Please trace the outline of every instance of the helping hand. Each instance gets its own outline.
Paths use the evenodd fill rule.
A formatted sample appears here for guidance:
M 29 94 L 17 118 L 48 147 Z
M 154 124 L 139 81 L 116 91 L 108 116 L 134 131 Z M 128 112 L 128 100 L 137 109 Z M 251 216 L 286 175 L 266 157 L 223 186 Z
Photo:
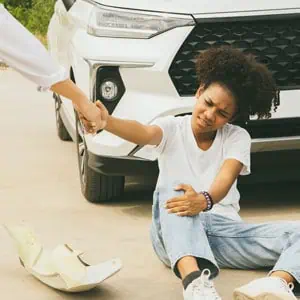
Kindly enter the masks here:
M 89 119 L 81 112 L 79 112 L 79 118 L 83 124 L 87 132 L 90 133 L 95 134 L 98 130 L 102 130 L 106 127 L 107 121 L 109 114 L 105 106 L 98 100 L 95 104 L 91 103 L 93 106 L 93 110 L 97 109 L 97 113 L 96 113 L 94 118 L 93 119 Z
M 193 188 L 191 185 L 181 184 L 174 189 L 177 190 L 182 190 L 184 191 L 184 195 L 180 195 L 180 196 L 169 199 L 166 203 L 165 207 L 168 211 L 168 213 L 175 213 L 179 216 L 194 216 L 206 209 L 207 205 L 206 199 L 205 198 L 202 194 L 198 194 Z

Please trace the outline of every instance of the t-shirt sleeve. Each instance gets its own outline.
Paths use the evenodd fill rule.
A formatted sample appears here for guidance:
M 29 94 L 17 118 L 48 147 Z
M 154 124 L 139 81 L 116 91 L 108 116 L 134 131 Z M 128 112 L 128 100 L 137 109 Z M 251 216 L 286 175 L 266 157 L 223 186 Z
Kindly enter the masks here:
M 250 165 L 251 143 L 251 138 L 248 132 L 244 129 L 237 126 L 235 126 L 229 131 L 224 147 L 224 160 L 229 159 L 235 159 L 239 161 L 243 164 L 243 168 L 239 175 L 247 175 L 251 173 Z
M 159 155 L 163 153 L 166 149 L 170 140 L 170 139 L 173 135 L 176 129 L 175 127 L 176 125 L 176 121 L 174 116 L 167 116 L 165 117 L 161 117 L 155 120 L 151 123 L 151 125 L 155 125 L 160 127 L 161 128 L 163 132 L 163 136 L 161 141 L 159 145 L 153 147 L 155 150 Z
M 24 27 L 0 4 L 0 37 L 1 41 L 0 46 L 0 59 L 19 72 L 24 76 L 38 85 L 40 90 L 45 90 L 49 88 L 53 85 L 68 78 L 68 76 L 64 68 L 60 66 L 55 62 L 41 43 Z

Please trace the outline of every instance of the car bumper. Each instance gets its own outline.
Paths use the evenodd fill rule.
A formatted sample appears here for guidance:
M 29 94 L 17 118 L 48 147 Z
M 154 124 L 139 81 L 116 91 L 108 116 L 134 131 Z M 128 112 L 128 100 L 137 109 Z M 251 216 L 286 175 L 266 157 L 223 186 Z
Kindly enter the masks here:
M 251 167 L 252 173 L 248 176 L 240 176 L 239 183 L 268 182 L 286 180 L 300 180 L 300 162 L 299 158 L 300 154 L 300 149 L 298 150 L 285 150 L 274 152 L 257 152 L 251 154 Z M 89 158 L 88 163 L 91 168 L 97 172 L 107 176 L 157 176 L 159 171 L 158 167 L 157 160 L 152 161 L 129 156 L 125 157 L 107 157 L 99 156 L 89 152 Z
M 88 164 L 90 168 L 97 172 L 107 176 L 133 176 L 137 175 L 146 176 L 153 176 L 157 175 L 159 171 L 157 161 L 145 160 L 146 159 L 137 158 L 129 156 L 123 157 L 111 157 L 99 156 L 89 152 L 88 157 Z
M 252 153 L 263 152 L 279 151 L 288 150 L 295 150 L 300 149 L 300 136 L 293 136 L 289 137 L 272 138 L 262 139 L 252 139 L 251 151 Z

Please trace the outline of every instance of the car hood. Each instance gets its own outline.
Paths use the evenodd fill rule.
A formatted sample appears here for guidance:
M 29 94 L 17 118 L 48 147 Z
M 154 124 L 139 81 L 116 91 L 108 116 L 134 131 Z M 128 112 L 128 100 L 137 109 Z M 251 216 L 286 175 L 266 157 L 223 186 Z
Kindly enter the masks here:
M 300 8 L 300 0 L 271 1 L 271 0 L 266 1 L 258 0 L 247 1 L 235 0 L 219 0 L 215 1 L 209 0 L 190 0 L 186 1 L 180 0 L 125 0 L 93 0 L 97 3 L 114 7 L 136 9 L 140 10 L 187 14 L 200 14 L 229 13 L 240 12 L 241 14 L 249 12 L 269 10 L 279 10 Z

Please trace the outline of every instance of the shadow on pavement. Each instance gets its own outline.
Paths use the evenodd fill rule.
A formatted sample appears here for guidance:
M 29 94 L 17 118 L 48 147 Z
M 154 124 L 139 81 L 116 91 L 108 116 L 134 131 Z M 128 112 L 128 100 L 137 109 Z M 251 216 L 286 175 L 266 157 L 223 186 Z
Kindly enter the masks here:
M 287 215 L 296 211 L 300 214 L 300 182 L 280 182 L 248 184 L 241 184 L 238 186 L 241 196 L 240 204 L 241 206 L 241 213 L 242 217 L 252 214 L 256 214 L 256 217 L 271 216 L 275 217 L 276 213 L 283 210 Z M 122 197 L 114 199 L 108 203 L 103 203 L 102 205 L 121 208 L 124 213 L 130 215 L 137 217 L 142 217 L 151 218 L 152 195 L 155 188 L 156 178 L 129 177 L 126 181 L 125 191 Z M 244 213 L 246 210 L 246 215 Z
M 258 184 L 240 185 L 239 189 L 241 196 L 241 203 L 243 207 L 269 207 L 270 205 L 280 207 L 285 207 L 299 203 L 300 208 L 300 187 L 299 189 L 300 182 L 277 182 L 264 184 L 262 183 Z

